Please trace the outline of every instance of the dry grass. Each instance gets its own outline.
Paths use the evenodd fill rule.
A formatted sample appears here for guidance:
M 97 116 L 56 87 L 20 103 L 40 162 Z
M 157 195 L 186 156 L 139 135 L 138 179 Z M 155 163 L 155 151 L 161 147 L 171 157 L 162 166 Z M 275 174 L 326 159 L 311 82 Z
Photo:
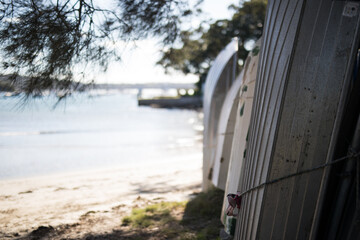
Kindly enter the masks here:
M 144 233 L 150 233 L 154 239 L 196 239 L 200 240 L 213 239 L 218 239 L 219 233 L 222 226 L 219 219 L 220 217 L 223 195 L 223 191 L 216 189 L 212 189 L 206 193 L 197 194 L 193 199 L 188 202 L 166 202 L 150 205 L 144 208 L 139 208 L 133 209 L 131 214 L 123 218 L 122 226 L 127 226 L 131 230 L 137 232 L 142 233 L 142 237 L 144 237 Z M 134 236 L 129 239 L 137 239 L 138 236 Z M 152 238 L 142 238 L 145 239 L 152 239 Z

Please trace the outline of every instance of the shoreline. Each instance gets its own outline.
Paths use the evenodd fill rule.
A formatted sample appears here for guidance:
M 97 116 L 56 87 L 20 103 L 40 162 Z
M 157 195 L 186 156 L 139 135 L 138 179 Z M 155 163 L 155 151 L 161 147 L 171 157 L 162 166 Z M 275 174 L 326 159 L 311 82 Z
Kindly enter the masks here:
M 202 159 L 202 153 L 195 153 L 193 154 L 187 154 L 186 156 L 182 155 L 178 157 L 175 157 L 169 161 L 164 159 L 154 161 L 152 158 L 150 162 L 132 163 L 120 163 L 113 166 L 108 165 L 103 167 L 98 168 L 94 167 L 86 169 L 81 170 L 52 172 L 47 174 L 30 175 L 26 176 L 17 176 L 5 178 L 0 178 L 0 186 L 2 182 L 8 182 L 23 181 L 35 179 L 54 178 L 54 177 L 58 178 L 63 177 L 70 177 L 76 175 L 84 175 L 99 172 L 113 171 L 117 170 L 122 171 L 129 170 L 133 170 L 150 167 L 156 165 L 156 166 L 167 163 L 170 164 L 175 163 L 173 164 L 177 165 L 181 163 L 187 158 L 197 158 Z M 0 193 L 1 195 L 1 188 Z
M 67 237 L 78 237 L 83 234 L 95 231 L 110 231 L 121 224 L 121 217 L 129 213 L 132 208 L 163 201 L 187 201 L 193 193 L 201 191 L 201 173 L 202 159 L 201 154 L 192 154 L 188 158 L 170 162 L 162 161 L 155 163 L 140 164 L 143 166 L 129 166 L 53 174 L 44 176 L 0 180 L 0 239 L 15 239 L 26 235 L 42 226 L 62 226 L 74 224 L 80 224 L 82 230 L 77 233 L 72 233 Z M 100 217 L 101 221 L 101 229 L 93 229 L 96 224 L 91 227 L 82 226 L 82 221 L 88 214 Z

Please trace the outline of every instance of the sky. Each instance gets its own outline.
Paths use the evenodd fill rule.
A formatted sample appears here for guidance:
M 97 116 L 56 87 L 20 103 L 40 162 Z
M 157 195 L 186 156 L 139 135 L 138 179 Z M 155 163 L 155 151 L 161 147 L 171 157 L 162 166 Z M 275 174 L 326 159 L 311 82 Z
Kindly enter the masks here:
M 175 73 L 168 75 L 164 73 L 164 69 L 160 66 L 156 66 L 156 62 L 160 59 L 160 52 L 159 54 L 160 47 L 154 39 L 136 41 L 136 48 L 128 47 L 122 54 L 122 61 L 119 63 L 111 63 L 106 73 L 104 74 L 99 74 L 96 78 L 96 83 L 147 83 L 158 82 L 165 83 L 163 82 L 180 83 L 193 83 L 198 81 L 198 77 L 193 75 L 188 74 L 186 76 L 180 73 Z M 218 19 L 230 18 L 234 12 L 228 10 L 228 6 L 232 4 L 238 4 L 239 0 L 204 0 L 201 8 L 207 18 Z

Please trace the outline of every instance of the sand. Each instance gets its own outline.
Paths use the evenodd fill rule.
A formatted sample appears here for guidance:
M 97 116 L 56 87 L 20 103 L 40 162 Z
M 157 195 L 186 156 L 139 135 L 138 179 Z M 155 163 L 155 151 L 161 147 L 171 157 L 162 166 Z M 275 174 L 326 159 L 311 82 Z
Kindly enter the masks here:
M 26 237 L 37 231 L 56 229 L 63 231 L 62 238 L 80 238 L 90 233 L 103 233 L 110 232 L 121 225 L 122 217 L 128 214 L 133 207 L 140 207 L 152 203 L 163 201 L 184 201 L 189 199 L 193 193 L 201 191 L 201 172 L 202 158 L 201 154 L 190 154 L 186 160 L 182 160 L 152 164 L 145 164 L 141 166 L 121 167 L 80 172 L 11 180 L 0 181 L 0 239 L 14 239 Z

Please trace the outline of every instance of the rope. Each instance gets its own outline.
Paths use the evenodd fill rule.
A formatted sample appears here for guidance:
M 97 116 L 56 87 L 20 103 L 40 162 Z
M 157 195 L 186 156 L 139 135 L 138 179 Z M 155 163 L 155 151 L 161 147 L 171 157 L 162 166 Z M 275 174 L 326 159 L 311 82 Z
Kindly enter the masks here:
M 242 196 L 254 190 L 258 189 L 267 185 L 273 184 L 286 179 L 301 175 L 307 173 L 311 172 L 327 167 L 346 160 L 350 159 L 354 159 L 359 157 L 360 156 L 360 152 L 356 153 L 352 153 L 348 155 L 337 159 L 331 162 L 323 164 L 319 166 L 313 168 L 300 171 L 296 173 L 291 174 L 275 179 L 262 183 L 243 192 L 237 195 Z

